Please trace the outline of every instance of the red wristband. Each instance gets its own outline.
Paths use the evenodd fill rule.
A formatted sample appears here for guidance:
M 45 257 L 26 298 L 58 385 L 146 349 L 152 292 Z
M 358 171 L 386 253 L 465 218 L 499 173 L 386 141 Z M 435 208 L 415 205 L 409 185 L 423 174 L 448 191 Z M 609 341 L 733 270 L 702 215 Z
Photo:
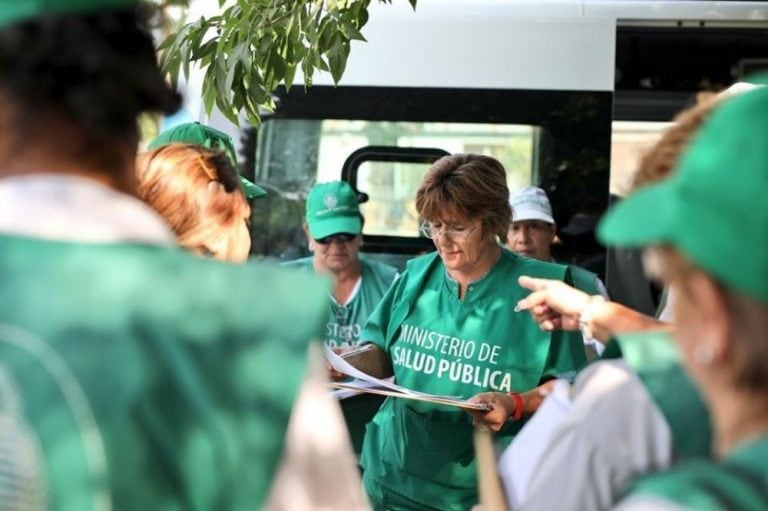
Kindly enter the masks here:
M 515 392 L 509 392 L 508 395 L 512 397 L 514 401 L 515 405 L 514 410 L 509 419 L 514 420 L 512 421 L 517 421 L 521 419 L 523 414 L 523 407 L 524 405 L 523 400 L 520 394 Z

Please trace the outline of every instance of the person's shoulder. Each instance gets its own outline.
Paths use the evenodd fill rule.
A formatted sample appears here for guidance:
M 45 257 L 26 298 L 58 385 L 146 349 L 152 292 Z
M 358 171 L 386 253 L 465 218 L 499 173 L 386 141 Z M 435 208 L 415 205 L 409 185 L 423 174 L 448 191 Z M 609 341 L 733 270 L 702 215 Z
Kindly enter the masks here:
M 599 278 L 597 274 L 576 265 L 572 264 L 568 266 L 574 285 L 574 287 L 591 295 L 595 294 L 599 294 L 608 299 L 608 294 L 604 284 Z
M 406 271 L 410 273 L 415 273 L 425 269 L 429 267 L 439 261 L 439 257 L 436 251 L 433 251 L 428 253 L 411 259 L 407 262 L 406 267 Z
M 715 462 L 700 460 L 693 460 L 679 464 L 671 470 L 649 475 L 635 482 L 630 489 L 630 497 L 650 497 L 692 509 L 764 509 L 767 504 L 765 482 L 762 488 L 750 488 L 751 485 L 722 465 Z M 753 501 L 755 507 L 733 507 L 738 502 Z
M 282 261 L 278 263 L 279 266 L 289 268 L 293 268 L 312 269 L 313 256 L 306 257 L 287 261 Z
M 0 271 L 15 275 L 14 279 L 4 279 L 3 291 L 31 292 L 30 275 L 42 282 L 56 282 L 45 295 L 46 300 L 56 300 L 73 289 L 85 289 L 90 292 L 78 294 L 77 299 L 84 306 L 105 307 L 109 304 L 121 304 L 113 313 L 144 318 L 148 321 L 174 321 L 187 316 L 191 324 L 205 324 L 208 330 L 230 329 L 251 334 L 270 325 L 277 327 L 286 317 L 321 317 L 325 312 L 328 282 L 307 272 L 301 272 L 264 263 L 235 264 L 197 257 L 181 249 L 132 243 L 94 244 L 60 242 L 0 236 Z M 264 306 L 262 290 L 269 290 L 269 307 Z M 304 323 L 291 320 L 284 328 L 291 330 L 288 326 Z M 276 313 L 268 314 L 267 309 Z
M 572 264 L 568 266 L 573 274 L 577 274 L 586 278 L 596 279 L 598 278 L 597 274 L 579 266 Z
M 517 254 L 510 250 L 503 247 L 501 257 L 506 261 L 514 265 L 520 274 L 538 278 L 545 278 L 562 280 L 568 271 L 568 267 L 557 263 L 542 261 Z
M 370 257 L 361 255 L 360 260 L 361 264 L 367 267 L 378 275 L 387 280 L 393 280 L 398 273 L 398 269 L 393 266 L 374 259 Z

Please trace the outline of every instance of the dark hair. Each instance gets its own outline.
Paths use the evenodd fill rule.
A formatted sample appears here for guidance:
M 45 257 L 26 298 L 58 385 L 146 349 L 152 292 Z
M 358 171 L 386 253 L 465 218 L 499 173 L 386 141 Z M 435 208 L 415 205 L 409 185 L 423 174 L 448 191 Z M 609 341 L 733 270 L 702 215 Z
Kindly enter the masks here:
M 79 127 L 84 136 L 97 144 L 106 140 L 136 135 L 136 116 L 145 110 L 172 113 L 180 106 L 180 97 L 166 82 L 158 68 L 152 40 L 144 28 L 144 12 L 138 8 L 87 15 L 71 15 L 49 16 L 14 24 L 0 31 L 0 89 L 16 104 L 28 112 L 49 112 L 57 114 Z
M 435 162 L 423 179 L 416 196 L 416 208 L 420 215 L 428 221 L 441 220 L 454 220 L 446 215 L 458 215 L 465 220 L 481 220 L 484 236 L 496 236 L 505 243 L 512 213 L 509 201 L 509 194 L 504 167 L 498 160 L 488 156 L 472 154 L 458 154 L 443 157 Z

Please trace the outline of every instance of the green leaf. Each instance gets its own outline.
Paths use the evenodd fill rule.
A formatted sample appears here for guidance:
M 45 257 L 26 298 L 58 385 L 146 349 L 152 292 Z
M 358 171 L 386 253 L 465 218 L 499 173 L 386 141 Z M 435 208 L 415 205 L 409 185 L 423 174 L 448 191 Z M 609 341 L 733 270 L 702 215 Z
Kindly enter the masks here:
M 353 40 L 357 40 L 367 42 L 362 34 L 356 27 L 349 23 L 343 23 L 341 27 L 342 32 L 347 39 Z
M 200 18 L 181 24 L 175 32 L 164 38 L 159 47 L 162 68 L 175 86 L 181 73 L 188 74 L 194 62 L 203 73 L 203 104 L 209 114 L 215 104 L 229 120 L 237 122 L 238 111 L 244 111 L 251 123 L 258 123 L 260 118 L 259 108 L 275 108 L 270 93 L 281 83 L 288 87 L 292 85 L 298 68 L 303 71 L 305 87 L 311 86 L 316 70 L 329 71 L 335 82 L 339 82 L 345 70 L 352 40 L 366 41 L 361 31 L 368 21 L 370 0 L 218 0 L 219 14 L 206 18 Z M 189 0 L 151 0 L 157 5 L 189 5 Z M 416 0 L 407 0 L 415 8 Z M 385 4 L 392 0 L 378 0 Z
M 328 62 L 331 74 L 335 83 L 338 84 L 344 72 L 349 53 L 349 43 L 345 43 L 338 46 L 328 54 Z
M 214 66 L 209 66 L 204 76 L 203 87 L 203 103 L 206 114 L 210 114 L 212 111 L 216 96 L 214 79 L 213 74 L 214 70 Z
M 217 103 L 222 104 L 228 96 L 228 90 L 226 86 L 226 81 L 228 72 L 226 55 L 223 53 L 217 53 L 215 63 L 215 69 L 214 76 L 216 87 Z

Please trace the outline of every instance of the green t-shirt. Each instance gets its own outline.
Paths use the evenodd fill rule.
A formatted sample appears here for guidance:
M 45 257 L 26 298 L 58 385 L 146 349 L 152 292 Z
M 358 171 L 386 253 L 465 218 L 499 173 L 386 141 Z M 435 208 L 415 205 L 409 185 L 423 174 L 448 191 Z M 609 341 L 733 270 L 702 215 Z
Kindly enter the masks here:
M 292 403 L 304 373 L 308 341 L 319 337 L 326 312 L 327 284 L 315 277 L 253 264 L 239 266 L 196 258 L 179 250 L 133 244 L 83 244 L 42 241 L 0 236 L 0 409 L 8 419 L 0 435 L 19 430 L 12 457 L 0 449 L 0 468 L 7 477 L 0 478 L 0 495 L 31 495 L 27 488 L 37 488 L 45 508 L 67 511 L 116 508 L 121 510 L 258 509 L 266 495 L 279 460 Z M 258 289 L 270 290 L 269 302 L 260 302 Z M 296 302 L 296 289 L 302 289 L 302 301 Z M 21 491 L 18 482 L 29 483 Z
M 385 264 L 360 255 L 361 273 L 360 287 L 352 299 L 345 305 L 338 304 L 331 296 L 330 311 L 326 325 L 324 341 L 330 347 L 357 345 L 360 341 L 360 333 L 365 322 L 391 285 L 397 275 L 397 269 Z M 312 256 L 282 264 L 288 267 L 299 267 L 312 270 Z
M 345 305 L 338 304 L 334 298 L 330 296 L 330 309 L 325 328 L 324 342 L 331 347 L 357 345 L 360 341 L 360 333 L 365 322 L 391 285 L 397 275 L 397 269 L 393 267 L 360 255 L 359 259 L 361 266 L 361 277 L 360 286 L 353 298 Z M 365 394 L 345 399 L 340 402 L 353 448 L 357 455 L 361 454 L 366 427 L 377 411 L 384 399 L 380 396 Z M 312 256 L 282 264 L 288 267 L 297 267 L 312 271 Z
M 450 278 L 436 253 L 410 261 L 407 268 L 376 309 L 363 330 L 362 339 L 375 343 L 391 357 L 397 383 L 408 388 L 433 394 L 469 397 L 484 391 L 527 391 L 548 377 L 574 372 L 585 364 L 583 345 L 579 333 L 558 332 L 553 334 L 543 332 L 527 313 L 514 313 L 515 304 L 530 292 L 517 285 L 519 275 L 568 280 L 567 267 L 520 257 L 505 249 L 491 270 L 482 279 L 469 285 L 464 299 L 458 299 L 458 284 Z M 458 409 L 389 398 L 367 429 L 363 453 L 364 483 L 375 508 L 386 509 L 398 505 L 404 499 L 414 502 L 417 508 L 449 510 L 468 509 L 477 500 L 471 417 Z M 501 436 L 508 442 L 521 426 L 522 421 L 503 428 Z
M 631 495 L 636 497 L 649 496 L 666 500 L 693 510 L 722 511 L 763 511 L 768 509 L 768 435 L 742 445 L 720 462 L 692 461 L 681 464 L 667 472 L 651 475 L 635 483 L 631 490 Z
M 597 276 L 596 274 L 577 266 L 571 265 L 569 268 L 574 285 L 574 287 L 590 295 L 595 295 L 600 294 L 597 285 Z

